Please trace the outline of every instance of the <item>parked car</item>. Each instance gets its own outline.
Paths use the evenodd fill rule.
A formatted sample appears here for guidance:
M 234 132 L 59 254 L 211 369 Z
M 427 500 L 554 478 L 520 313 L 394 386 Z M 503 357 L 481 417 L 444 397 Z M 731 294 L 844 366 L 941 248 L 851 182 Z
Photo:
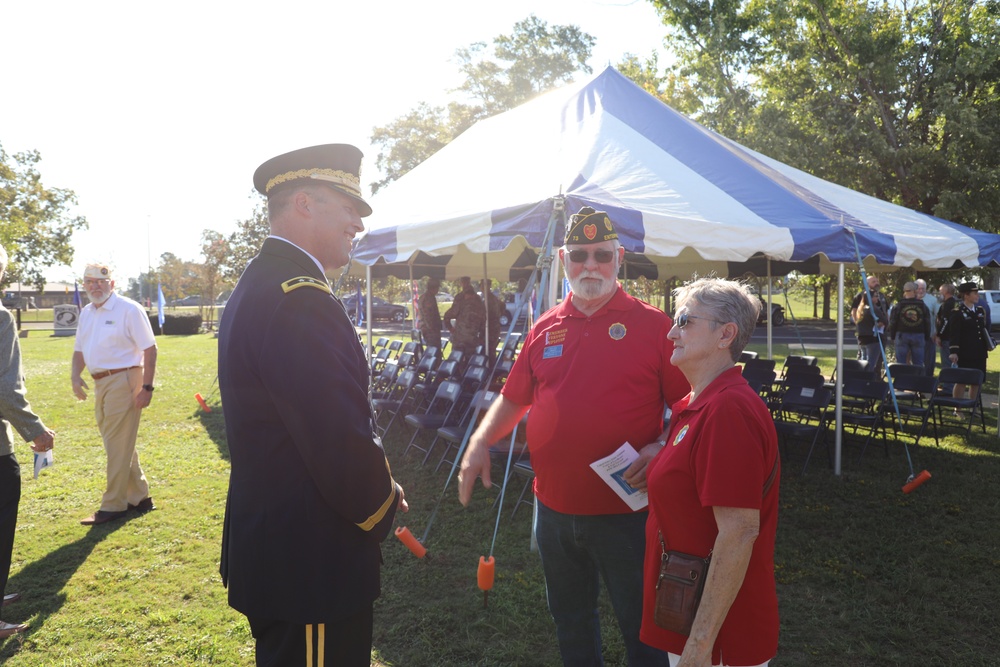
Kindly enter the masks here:
M 990 308 L 991 329 L 996 328 L 1000 328 L 1000 290 L 980 290 L 979 293 L 981 298 L 986 300 Z
M 785 322 L 784 307 L 772 301 L 771 306 L 771 317 L 773 326 L 782 326 Z M 765 324 L 767 321 L 767 303 L 759 294 L 758 297 L 761 302 L 761 309 L 757 324 Z
M 173 301 L 168 304 L 170 306 L 195 306 L 210 305 L 208 300 L 203 298 L 199 295 L 190 295 Z
M 439 291 L 435 296 L 436 300 L 439 302 L 451 302 L 455 299 L 452 295 L 446 292 Z
M 408 316 L 408 311 L 406 307 L 388 302 L 378 297 L 372 296 L 372 316 L 374 320 L 387 320 L 399 323 L 404 322 Z M 340 298 L 352 319 L 356 319 L 357 294 L 351 294 Z M 364 297 L 362 297 L 362 314 L 366 316 Z
M 499 299 L 505 302 L 505 311 L 500 316 L 500 325 L 506 328 L 512 320 L 514 315 L 514 304 L 509 302 L 507 295 L 500 296 L 494 289 L 494 295 Z M 477 292 L 477 294 L 482 300 L 483 296 L 482 292 Z
M 23 295 L 15 291 L 8 291 L 3 293 L 2 302 L 4 307 L 10 309 L 21 309 L 25 310 L 38 309 L 35 301 L 34 296 Z

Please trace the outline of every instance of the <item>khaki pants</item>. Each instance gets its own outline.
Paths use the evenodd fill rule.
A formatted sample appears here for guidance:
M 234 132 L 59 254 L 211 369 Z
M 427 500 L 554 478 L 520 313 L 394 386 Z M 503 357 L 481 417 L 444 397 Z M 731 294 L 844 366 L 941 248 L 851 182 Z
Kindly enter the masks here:
M 141 413 L 134 405 L 135 396 L 141 391 L 142 371 L 140 367 L 111 375 L 95 381 L 95 413 L 97 425 L 102 436 L 107 457 L 107 487 L 103 496 L 100 509 L 114 512 L 126 510 L 129 504 L 136 504 L 149 496 L 148 484 L 141 468 L 136 450 L 136 441 Z

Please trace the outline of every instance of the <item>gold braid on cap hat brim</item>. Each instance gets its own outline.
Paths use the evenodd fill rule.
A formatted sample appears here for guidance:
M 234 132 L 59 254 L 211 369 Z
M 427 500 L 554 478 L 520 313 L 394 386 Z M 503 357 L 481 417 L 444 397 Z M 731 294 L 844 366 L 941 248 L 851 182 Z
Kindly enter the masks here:
M 328 169 L 302 169 L 277 175 L 268 181 L 264 191 L 268 193 L 275 187 L 289 181 L 307 178 L 329 182 L 342 187 L 354 196 L 361 197 L 359 177 L 345 171 Z

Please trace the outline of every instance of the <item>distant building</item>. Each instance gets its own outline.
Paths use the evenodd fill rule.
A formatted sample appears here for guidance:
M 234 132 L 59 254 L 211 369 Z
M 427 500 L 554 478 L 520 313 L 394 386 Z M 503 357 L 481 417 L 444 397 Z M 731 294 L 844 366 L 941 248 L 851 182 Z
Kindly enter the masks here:
M 42 308 L 51 308 L 56 305 L 73 303 L 74 293 L 74 283 L 51 282 L 45 285 L 41 293 L 32 286 L 13 283 L 4 288 L 3 295 L 3 305 L 9 309 L 19 308 L 26 309 L 33 307 Z M 79 288 L 82 306 L 87 303 L 86 295 L 81 284 Z

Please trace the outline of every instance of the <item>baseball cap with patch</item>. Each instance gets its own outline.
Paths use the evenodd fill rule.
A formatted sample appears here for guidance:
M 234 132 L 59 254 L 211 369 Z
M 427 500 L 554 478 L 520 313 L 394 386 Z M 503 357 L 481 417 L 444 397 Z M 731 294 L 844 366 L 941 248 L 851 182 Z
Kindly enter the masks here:
M 598 243 L 610 240 L 617 240 L 618 236 L 612 223 L 606 212 L 596 210 L 590 207 L 582 207 L 577 214 L 572 215 L 565 239 L 565 245 L 574 245 Z

